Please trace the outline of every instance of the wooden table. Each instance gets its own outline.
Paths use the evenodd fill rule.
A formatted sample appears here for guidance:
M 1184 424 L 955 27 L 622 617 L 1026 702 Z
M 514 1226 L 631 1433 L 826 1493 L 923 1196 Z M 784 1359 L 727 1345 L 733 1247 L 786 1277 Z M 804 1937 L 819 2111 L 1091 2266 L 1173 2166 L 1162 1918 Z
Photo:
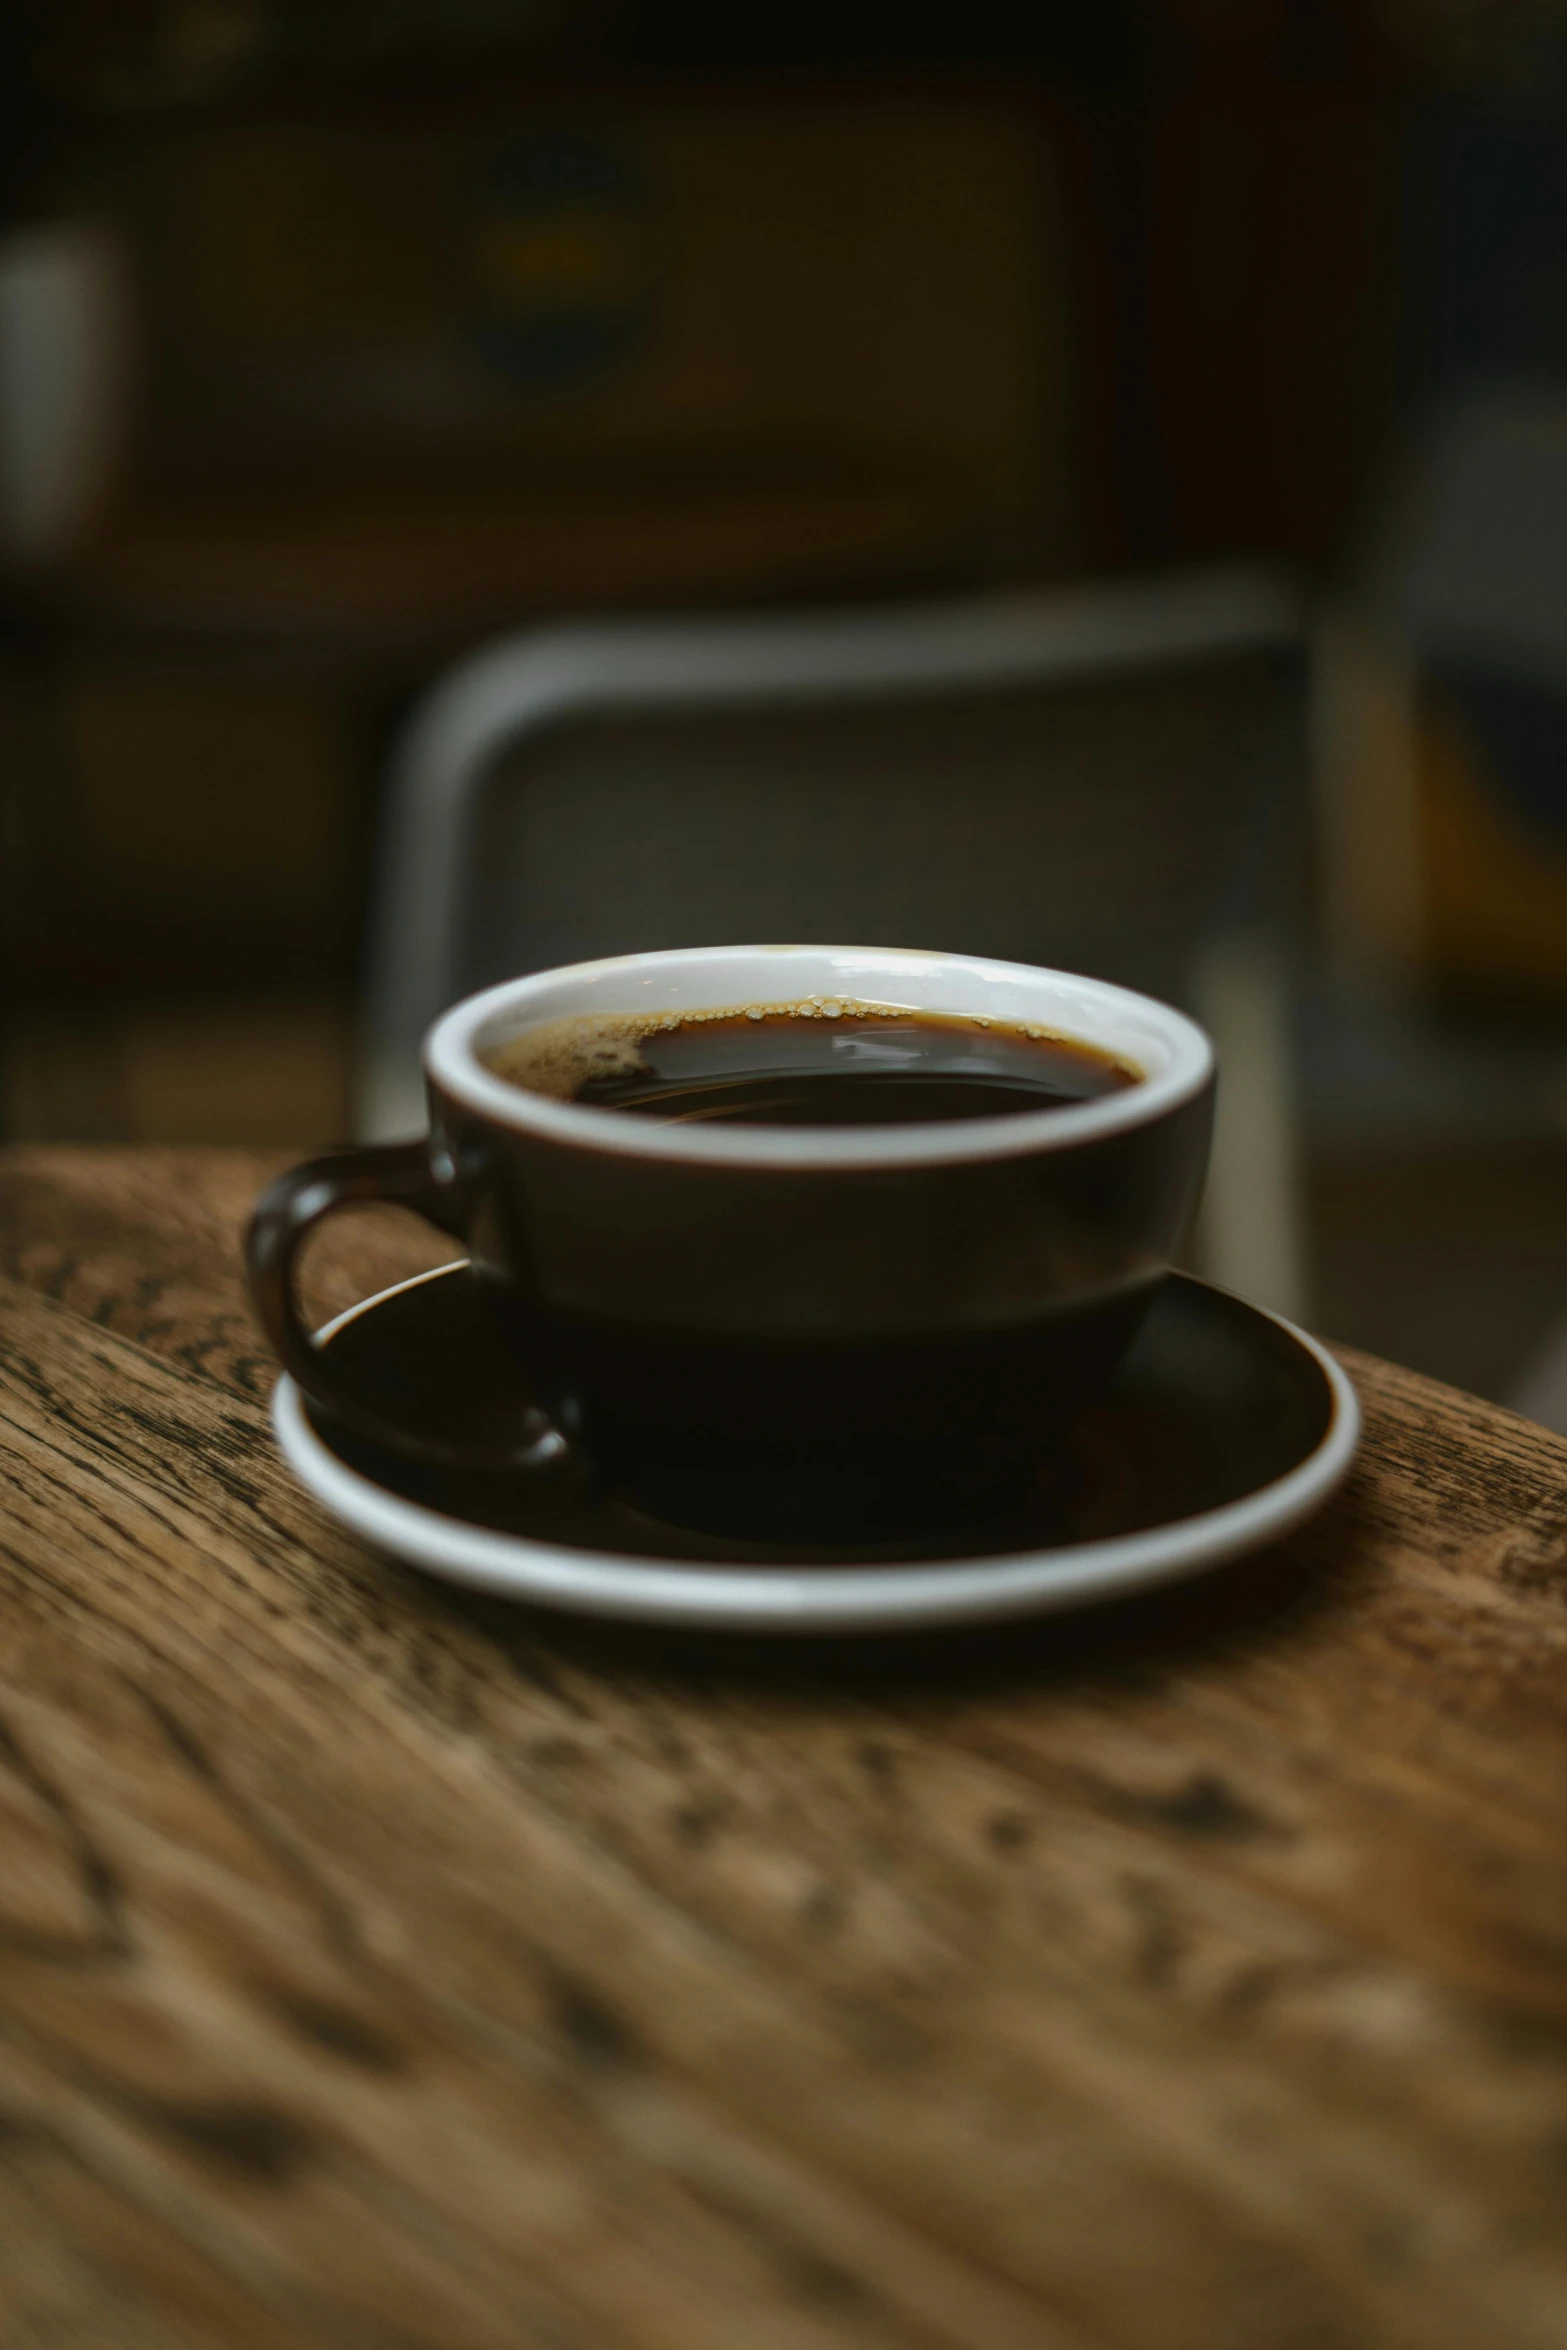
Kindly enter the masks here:
M 1363 1465 L 1330 1513 L 1286 1546 L 1166 1594 L 983 1638 L 789 1651 L 635 1638 L 462 1595 L 372 1556 L 330 1524 L 281 1469 L 262 1412 L 271 1374 L 240 1299 L 235 1236 L 270 1160 L 246 1154 L 25 1151 L 0 1176 L 5 1520 L 0 1554 L 0 2346 L 7 2350 L 950 2350 L 1538 2350 L 1567 2344 L 1567 1446 L 1493 1408 L 1357 1358 L 1369 1426 Z M 342 1244 L 322 1303 L 404 1269 L 409 1244 L 379 1227 Z

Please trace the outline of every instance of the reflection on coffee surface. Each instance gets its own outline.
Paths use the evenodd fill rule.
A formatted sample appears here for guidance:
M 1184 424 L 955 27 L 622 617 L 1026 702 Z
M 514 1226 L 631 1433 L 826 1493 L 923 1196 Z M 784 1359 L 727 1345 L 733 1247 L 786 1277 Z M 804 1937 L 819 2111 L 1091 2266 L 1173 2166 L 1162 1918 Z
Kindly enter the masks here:
M 492 1072 L 532 1092 L 666 1121 L 809 1127 L 857 1126 L 986 1118 L 1072 1106 L 1137 1083 L 1139 1070 L 1080 1041 L 1010 1023 L 827 1000 L 807 1006 L 761 1007 L 642 1019 L 560 1021 L 507 1041 L 482 1055 Z

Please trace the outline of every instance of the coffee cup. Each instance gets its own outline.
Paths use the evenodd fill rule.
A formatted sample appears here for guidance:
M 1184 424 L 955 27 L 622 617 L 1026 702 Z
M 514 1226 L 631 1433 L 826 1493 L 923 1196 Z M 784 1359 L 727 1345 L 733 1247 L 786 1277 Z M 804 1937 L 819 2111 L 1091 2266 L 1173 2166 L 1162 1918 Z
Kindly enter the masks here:
M 956 954 L 791 945 L 658 951 L 541 972 L 484 991 L 442 1015 L 424 1041 L 430 1132 L 419 1141 L 339 1152 L 291 1170 L 258 1201 L 247 1248 L 253 1299 L 275 1351 L 314 1409 L 375 1445 L 528 1478 L 587 1478 L 656 1515 L 718 1531 L 787 1540 L 883 1539 L 1004 1516 L 1047 1470 L 1073 1420 L 1109 1383 L 1190 1226 L 1205 1170 L 1214 1092 L 1214 1054 L 1202 1030 L 1172 1007 L 1092 978 Z M 1096 1097 L 1018 1114 L 870 1125 L 691 1124 L 638 1115 L 522 1085 L 499 1073 L 534 1036 L 571 1039 L 743 1013 L 834 1015 L 847 1003 L 1055 1037 L 1113 1059 L 1125 1081 Z M 532 1400 L 499 1436 L 472 1431 L 440 1444 L 389 1422 L 303 1322 L 293 1289 L 298 1249 L 325 1217 L 370 1201 L 405 1205 L 460 1242 Z

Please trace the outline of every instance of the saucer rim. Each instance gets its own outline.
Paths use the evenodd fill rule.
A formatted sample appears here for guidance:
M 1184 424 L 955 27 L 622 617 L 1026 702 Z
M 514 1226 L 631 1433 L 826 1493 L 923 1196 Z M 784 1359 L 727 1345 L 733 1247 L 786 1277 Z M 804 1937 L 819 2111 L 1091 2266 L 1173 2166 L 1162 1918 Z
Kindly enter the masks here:
M 1294 1467 L 1249 1493 L 1192 1517 L 1059 1548 L 860 1568 L 683 1564 L 609 1551 L 585 1550 L 476 1526 L 395 1494 L 341 1461 L 313 1428 L 297 1383 L 283 1373 L 273 1391 L 272 1422 L 283 1457 L 306 1490 L 350 1531 L 411 1565 L 495 1595 L 597 1617 L 712 1630 L 849 1633 L 951 1626 L 1047 1613 L 1175 1581 L 1276 1541 L 1315 1512 L 1345 1478 L 1358 1448 L 1362 1416 L 1349 1376 L 1321 1343 L 1282 1317 L 1236 1297 L 1244 1311 L 1284 1332 L 1319 1366 L 1329 1386 L 1330 1417 L 1322 1438 Z M 338 1315 L 317 1333 L 318 1344 L 399 1293 L 454 1272 L 463 1259 L 389 1286 Z M 1215 1289 L 1187 1273 L 1168 1277 Z

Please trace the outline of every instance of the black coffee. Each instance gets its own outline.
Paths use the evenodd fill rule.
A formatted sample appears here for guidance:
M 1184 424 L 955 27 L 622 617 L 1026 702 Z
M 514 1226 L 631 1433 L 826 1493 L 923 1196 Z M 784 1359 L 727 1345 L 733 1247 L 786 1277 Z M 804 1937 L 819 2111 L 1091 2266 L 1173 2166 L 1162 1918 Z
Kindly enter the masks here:
M 974 1119 L 1066 1107 L 1134 1084 L 1137 1071 L 1081 1042 L 996 1021 L 846 1007 L 831 1012 L 743 1011 L 687 1019 L 578 1051 L 575 1069 L 529 1069 L 527 1037 L 489 1056 L 498 1073 L 584 1103 L 666 1121 L 828 1127 Z

